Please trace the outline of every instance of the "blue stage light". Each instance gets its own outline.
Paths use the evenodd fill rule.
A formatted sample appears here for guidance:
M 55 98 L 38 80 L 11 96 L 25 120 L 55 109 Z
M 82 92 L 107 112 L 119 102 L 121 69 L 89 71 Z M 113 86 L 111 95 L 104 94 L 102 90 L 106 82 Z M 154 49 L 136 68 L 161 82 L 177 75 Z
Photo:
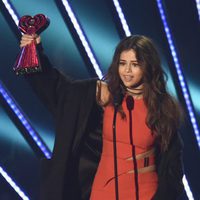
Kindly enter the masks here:
M 7 173 L 0 165 L 0 173 L 4 178 L 16 192 L 23 200 L 29 200 L 29 199 L 19 187 L 18 185 L 17 187 L 17 185 Z
M 3 2 L 5 6 L 12 18 L 16 25 L 18 26 L 19 22 L 19 17 L 15 11 L 14 10 L 11 3 L 7 0 L 2 0 L 2 2 Z
M 19 106 L 17 106 L 16 102 L 12 98 L 10 94 L 9 95 L 2 83 L 0 81 L 0 93 L 12 110 L 13 111 L 24 126 L 32 138 L 33 140 L 41 150 L 47 159 L 51 157 L 51 153 L 46 147 L 44 143 L 42 142 L 37 134 L 31 126 L 27 119 L 26 119 L 24 115 L 20 109 Z
M 168 42 L 171 52 L 174 62 L 176 70 L 183 94 L 187 107 L 190 118 L 193 128 L 196 138 L 199 149 L 200 147 L 200 138 L 199 131 L 196 118 L 195 117 L 192 105 L 190 98 L 189 92 L 187 86 L 186 87 L 186 82 L 183 74 L 182 69 L 179 63 L 174 43 L 171 36 L 170 29 L 167 23 L 166 17 L 164 11 L 161 1 L 162 0 L 157 0 L 157 4 L 159 9 L 161 18 L 164 26 L 164 28 Z
M 185 175 L 184 175 L 182 180 L 183 180 L 184 187 L 188 198 L 190 200 L 194 200 L 194 199 L 193 195 L 191 191 L 188 183 Z
M 129 27 L 126 21 L 125 17 L 123 13 L 120 5 L 118 0 L 113 0 L 113 2 L 114 4 L 119 17 L 124 31 L 126 36 L 127 36 L 127 37 L 131 35 L 131 33 L 129 29 Z
M 196 0 L 196 4 L 199 18 L 200 21 L 200 0 Z
M 84 46 L 86 52 L 94 68 L 96 73 L 100 79 L 104 76 L 103 75 L 99 65 L 98 64 L 92 51 L 88 41 L 87 41 L 86 37 L 83 32 L 80 25 L 79 26 L 78 20 L 77 20 L 75 15 L 67 0 L 62 0 L 62 2 L 69 17 L 78 35 L 81 41 L 83 46 Z
M 200 146 L 200 141 L 199 132 L 196 120 L 194 116 L 194 112 L 192 108 L 190 98 L 188 89 L 187 89 L 185 81 L 180 64 L 179 63 L 175 47 L 170 31 L 170 29 L 167 22 L 164 10 L 162 4 L 161 0 L 157 0 L 157 4 L 160 14 L 163 24 L 166 35 L 171 52 L 174 62 L 178 76 L 179 81 L 180 83 L 184 98 L 186 103 L 190 118 L 196 137 L 199 148 Z M 193 196 L 188 183 L 185 174 L 182 179 L 186 193 L 189 199 L 190 200 L 194 200 Z

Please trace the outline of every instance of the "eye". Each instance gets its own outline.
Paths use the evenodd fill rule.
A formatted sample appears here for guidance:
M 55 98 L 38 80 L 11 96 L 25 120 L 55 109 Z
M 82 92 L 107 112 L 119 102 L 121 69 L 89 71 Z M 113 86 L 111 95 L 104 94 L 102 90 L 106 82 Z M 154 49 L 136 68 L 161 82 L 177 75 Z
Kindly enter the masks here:
M 132 66 L 135 67 L 139 67 L 139 64 L 137 63 L 132 63 Z
M 119 64 L 120 66 L 124 66 L 126 63 L 121 61 L 120 63 L 119 61 Z

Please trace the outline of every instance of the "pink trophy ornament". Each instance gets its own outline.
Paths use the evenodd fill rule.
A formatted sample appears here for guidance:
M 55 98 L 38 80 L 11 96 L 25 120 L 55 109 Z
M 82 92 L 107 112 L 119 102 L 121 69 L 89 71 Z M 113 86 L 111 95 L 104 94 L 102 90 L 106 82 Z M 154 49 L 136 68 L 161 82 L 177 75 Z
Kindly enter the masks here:
M 17 75 L 22 74 L 36 72 L 41 71 L 41 68 L 39 58 L 37 52 L 35 41 L 32 42 L 32 43 L 22 48 L 20 53 L 18 56 L 13 69 Z M 45 15 L 41 14 L 38 14 L 33 17 L 27 15 L 22 17 L 19 22 L 19 28 L 23 33 L 32 35 L 33 34 L 37 34 L 41 33 L 44 29 L 46 29 L 49 24 L 49 20 Z

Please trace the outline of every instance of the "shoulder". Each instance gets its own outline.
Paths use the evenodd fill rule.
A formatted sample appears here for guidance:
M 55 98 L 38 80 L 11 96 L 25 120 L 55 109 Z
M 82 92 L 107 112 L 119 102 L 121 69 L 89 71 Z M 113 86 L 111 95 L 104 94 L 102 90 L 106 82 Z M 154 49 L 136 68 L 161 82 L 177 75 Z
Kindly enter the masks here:
M 108 104 L 110 98 L 110 94 L 107 83 L 103 81 L 99 80 L 98 80 L 96 84 L 96 95 L 97 103 L 101 105 L 102 106 L 104 106 Z

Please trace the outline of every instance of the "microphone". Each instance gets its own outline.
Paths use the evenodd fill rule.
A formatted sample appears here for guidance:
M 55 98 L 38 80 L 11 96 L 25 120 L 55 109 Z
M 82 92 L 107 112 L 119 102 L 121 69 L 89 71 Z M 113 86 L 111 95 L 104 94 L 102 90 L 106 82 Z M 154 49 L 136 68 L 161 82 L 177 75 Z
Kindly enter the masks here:
M 128 97 L 127 95 L 126 101 L 126 105 L 128 110 L 130 111 L 134 109 L 134 100 L 132 96 L 130 94 Z
M 117 153 L 116 136 L 116 126 L 117 112 L 118 108 L 121 104 L 123 100 L 124 95 L 123 94 L 120 88 L 119 90 L 117 90 L 113 96 L 114 113 L 113 120 L 112 128 L 113 130 L 113 146 L 114 158 L 113 162 L 114 160 L 114 166 L 115 182 L 115 192 L 116 200 L 119 200 L 119 193 L 118 176 L 118 170 L 117 157 Z
M 129 95 L 128 97 L 127 95 L 126 101 L 126 105 L 129 112 L 129 119 L 130 117 L 129 126 L 129 135 L 130 141 L 132 148 L 132 152 L 134 171 L 135 169 L 134 177 L 136 190 L 135 197 L 136 195 L 136 200 L 139 200 L 139 191 L 138 174 L 138 170 L 136 156 L 135 146 L 133 142 L 133 135 L 132 118 L 132 112 L 131 112 L 134 108 L 134 101 L 133 97 Z

